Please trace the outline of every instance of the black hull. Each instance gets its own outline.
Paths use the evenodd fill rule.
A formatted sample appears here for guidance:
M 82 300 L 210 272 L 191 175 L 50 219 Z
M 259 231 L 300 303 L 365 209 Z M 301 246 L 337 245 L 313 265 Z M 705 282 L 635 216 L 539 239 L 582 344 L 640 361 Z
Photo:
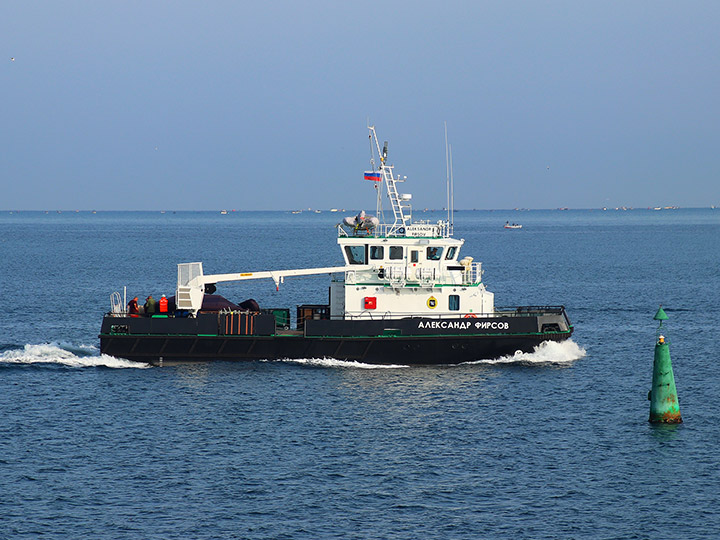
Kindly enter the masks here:
M 519 308 L 480 318 L 434 319 L 419 317 L 379 320 L 305 320 L 300 331 L 278 329 L 273 315 L 253 313 L 198 314 L 197 318 L 144 318 L 108 315 L 104 318 L 100 336 L 100 353 L 131 360 L 156 364 L 174 362 L 220 360 L 233 361 L 326 358 L 374 364 L 426 365 L 439 364 L 454 364 L 511 355 L 517 351 L 530 352 L 543 341 L 561 341 L 569 338 L 573 330 L 562 307 Z
M 167 362 L 222 360 L 231 361 L 245 361 L 275 359 L 329 358 L 373 364 L 425 365 L 440 364 L 454 364 L 483 359 L 490 359 L 513 354 L 517 351 L 530 352 L 544 340 L 562 341 L 570 337 L 570 332 L 543 335 L 466 336 L 433 336 L 346 338 L 290 336 L 109 336 L 101 336 L 101 353 L 136 361 L 156 364 Z

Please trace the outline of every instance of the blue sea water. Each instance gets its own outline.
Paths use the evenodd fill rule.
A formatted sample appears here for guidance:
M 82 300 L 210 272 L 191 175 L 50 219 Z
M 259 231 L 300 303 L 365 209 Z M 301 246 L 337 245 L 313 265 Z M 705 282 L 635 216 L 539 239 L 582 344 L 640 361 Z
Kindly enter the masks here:
M 261 212 L 165 212 L 24 212 L 0 215 L 0 538 L 187 539 L 443 538 L 634 539 L 716 538 L 720 535 L 719 376 L 720 211 L 706 208 L 654 211 L 458 211 L 455 235 L 467 241 L 462 253 L 484 263 L 484 280 L 499 306 L 565 304 L 576 329 L 572 342 L 548 345 L 533 353 L 451 367 L 375 367 L 326 359 L 237 363 L 215 362 L 154 367 L 99 355 L 97 333 L 111 293 L 126 287 L 130 296 L 173 294 L 178 262 L 202 261 L 207 273 L 328 266 L 341 263 L 334 230 L 340 214 Z M 657 307 L 662 303 L 670 318 L 662 328 L 668 336 L 684 424 L 655 427 L 647 423 Z M 287 279 L 278 292 L 271 281 L 223 285 L 218 292 L 233 300 L 257 299 L 261 306 L 294 308 L 297 303 L 326 303 L 327 277 Z M 503 230 L 506 221 L 523 223 L 523 230 Z M 430 212 L 417 218 L 441 219 L 443 214 Z

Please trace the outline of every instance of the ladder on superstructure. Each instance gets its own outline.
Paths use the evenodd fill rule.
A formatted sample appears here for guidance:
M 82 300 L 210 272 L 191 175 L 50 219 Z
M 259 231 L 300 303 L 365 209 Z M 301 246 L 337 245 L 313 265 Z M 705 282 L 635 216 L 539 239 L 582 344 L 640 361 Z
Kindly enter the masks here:
M 381 152 L 379 143 L 374 126 L 368 126 L 370 131 L 381 162 L 380 169 L 383 175 L 383 179 L 386 186 L 394 217 L 394 223 L 386 233 L 388 236 L 395 235 L 404 235 L 406 227 L 411 216 L 405 214 L 405 210 L 409 210 L 412 206 L 403 204 L 397 191 L 396 182 L 403 182 L 399 178 L 395 178 L 393 171 L 394 166 L 386 165 L 387 152 Z

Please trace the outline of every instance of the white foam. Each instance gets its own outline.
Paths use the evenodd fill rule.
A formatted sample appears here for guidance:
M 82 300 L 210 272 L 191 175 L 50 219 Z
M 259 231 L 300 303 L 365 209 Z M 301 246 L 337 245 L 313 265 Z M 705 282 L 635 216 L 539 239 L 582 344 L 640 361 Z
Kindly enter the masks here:
M 474 364 L 529 364 L 536 365 L 559 364 L 569 364 L 586 356 L 586 350 L 579 346 L 573 341 L 569 339 L 561 342 L 551 341 L 545 341 L 535 347 L 533 353 L 526 353 L 521 351 L 517 351 L 512 355 L 508 355 L 489 360 L 480 360 L 466 363 L 463 365 Z
M 406 365 L 384 364 L 370 364 L 354 361 L 348 361 L 329 358 L 309 358 L 307 359 L 283 359 L 282 362 L 286 362 L 316 367 L 335 368 L 369 369 L 395 369 L 409 367 Z
M 57 364 L 72 367 L 103 367 L 120 369 L 125 368 L 145 369 L 151 367 L 149 364 L 122 359 L 99 353 L 97 347 L 92 345 L 62 343 L 28 344 L 22 349 L 14 349 L 0 353 L 0 363 L 13 364 Z M 532 353 L 517 352 L 513 354 L 494 359 L 468 362 L 461 365 L 486 364 L 522 364 L 529 365 L 568 364 L 586 356 L 586 351 L 570 339 L 562 342 L 546 341 L 537 346 Z M 325 368 L 376 369 L 390 369 L 407 368 L 407 365 L 397 364 L 370 364 L 354 361 L 348 361 L 329 358 L 308 358 L 306 359 L 283 359 L 282 362 Z
M 512 355 L 503 356 L 498 358 L 466 362 L 459 365 L 490 364 L 559 365 L 571 363 L 586 356 L 586 351 L 571 340 L 567 340 L 560 342 L 546 341 L 535 347 L 532 353 L 518 351 Z M 395 364 L 380 365 L 363 363 L 355 361 L 347 361 L 329 358 L 310 358 L 306 359 L 283 359 L 282 362 L 292 363 L 316 367 L 336 368 L 371 369 L 390 369 L 407 368 L 409 365 Z
M 16 349 L 5 351 L 0 354 L 0 363 L 19 364 L 58 364 L 73 367 L 97 367 L 120 368 L 150 368 L 149 364 L 126 360 L 103 354 L 99 355 L 96 347 L 85 345 L 74 345 L 62 343 L 46 343 L 44 344 L 26 344 L 23 349 Z

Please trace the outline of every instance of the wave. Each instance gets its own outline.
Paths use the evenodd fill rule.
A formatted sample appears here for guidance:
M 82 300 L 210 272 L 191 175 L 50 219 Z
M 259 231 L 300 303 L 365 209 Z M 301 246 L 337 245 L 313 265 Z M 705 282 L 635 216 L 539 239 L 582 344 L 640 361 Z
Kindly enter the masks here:
M 569 364 L 586 356 L 586 350 L 570 339 L 562 342 L 546 341 L 535 347 L 532 353 L 518 351 L 514 354 L 492 359 L 486 359 L 466 362 L 459 364 L 464 366 L 482 364 L 486 365 L 507 364 L 534 365 L 558 365 Z M 311 358 L 307 359 L 283 359 L 278 361 L 315 367 L 332 368 L 371 369 L 390 369 L 407 368 L 411 366 L 400 364 L 369 364 L 356 361 L 349 361 L 330 358 Z M 274 360 L 264 360 L 269 363 Z
M 65 343 L 47 343 L 43 344 L 27 344 L 21 349 L 11 349 L 0 353 L 0 363 L 11 364 L 53 364 L 71 367 L 80 367 L 135 368 L 150 368 L 149 364 L 122 359 L 99 353 L 97 347 L 90 345 L 77 345 Z
M 533 365 L 560 365 L 569 364 L 586 356 L 586 350 L 578 345 L 570 339 L 561 342 L 551 341 L 546 341 L 541 343 L 535 347 L 533 353 L 526 353 L 521 351 L 517 351 L 512 355 L 508 355 L 493 359 L 487 360 L 479 360 L 465 363 L 462 365 L 483 364 L 510 364 Z
M 374 369 L 390 369 L 407 368 L 407 365 L 393 364 L 370 364 L 354 361 L 341 360 L 330 358 L 309 358 L 307 359 L 283 359 L 278 361 L 283 362 L 315 367 L 332 368 Z M 274 360 L 264 360 L 270 362 Z
M 61 342 L 40 344 L 27 344 L 22 348 L 14 348 L 0 352 L 0 364 L 53 364 L 76 368 L 91 367 L 104 367 L 118 369 L 128 368 L 143 369 L 153 367 L 149 364 L 122 359 L 99 353 L 97 347 L 90 345 L 79 345 Z M 518 351 L 514 354 L 497 358 L 466 362 L 460 365 L 490 365 L 509 364 L 532 365 L 558 365 L 569 364 L 586 356 L 586 351 L 572 340 L 567 340 L 562 342 L 546 341 L 537 346 L 531 354 Z M 398 364 L 373 364 L 329 358 L 308 358 L 300 359 L 265 360 L 265 362 L 281 362 L 321 368 L 379 369 L 393 369 L 408 368 L 408 365 Z

